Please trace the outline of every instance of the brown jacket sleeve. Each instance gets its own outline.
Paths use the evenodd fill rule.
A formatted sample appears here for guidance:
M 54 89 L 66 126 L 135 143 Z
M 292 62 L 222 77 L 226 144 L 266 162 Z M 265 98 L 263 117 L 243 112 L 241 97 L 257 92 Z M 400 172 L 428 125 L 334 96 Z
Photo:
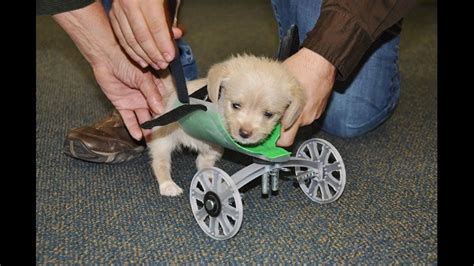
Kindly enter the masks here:
M 36 0 L 36 15 L 54 15 L 60 13 L 74 10 L 82 8 L 91 4 L 95 2 L 95 0 Z
M 360 61 L 363 55 L 374 41 L 386 30 L 401 20 L 401 19 L 415 4 L 415 0 L 325 0 L 322 5 L 320 16 L 314 28 L 308 33 L 306 38 L 303 42 L 302 46 L 314 51 L 324 57 L 334 65 L 338 70 L 338 79 L 343 80 L 347 78 Z

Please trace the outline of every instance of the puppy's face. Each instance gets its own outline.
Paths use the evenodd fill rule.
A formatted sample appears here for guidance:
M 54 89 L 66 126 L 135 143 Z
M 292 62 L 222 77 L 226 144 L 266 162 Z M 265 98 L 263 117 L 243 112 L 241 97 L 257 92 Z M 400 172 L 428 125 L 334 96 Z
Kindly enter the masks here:
M 272 131 L 276 124 L 281 118 L 288 104 L 287 100 L 283 100 L 286 93 L 278 88 L 276 84 L 269 78 L 256 79 L 250 75 L 236 76 L 232 75 L 230 79 L 223 84 L 221 97 L 219 104 L 222 111 L 227 128 L 233 138 L 238 142 L 244 144 L 256 144 L 265 139 Z
M 239 56 L 214 66 L 210 69 L 208 77 L 208 89 L 211 100 L 218 103 L 219 109 L 224 117 L 225 125 L 232 137 L 241 144 L 257 144 L 265 139 L 273 130 L 277 122 L 283 118 L 287 120 L 284 124 L 292 124 L 299 115 L 304 105 L 304 99 L 301 88 L 294 78 L 286 71 L 280 63 L 269 59 L 250 56 Z

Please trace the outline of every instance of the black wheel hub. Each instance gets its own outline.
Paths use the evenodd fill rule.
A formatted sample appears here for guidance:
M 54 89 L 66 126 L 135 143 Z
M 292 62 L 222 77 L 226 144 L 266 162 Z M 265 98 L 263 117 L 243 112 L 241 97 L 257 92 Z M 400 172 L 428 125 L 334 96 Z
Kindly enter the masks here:
M 208 191 L 204 196 L 204 206 L 206 211 L 209 215 L 213 217 L 217 217 L 220 214 L 221 210 L 221 203 L 219 198 L 217 194 L 211 191 Z

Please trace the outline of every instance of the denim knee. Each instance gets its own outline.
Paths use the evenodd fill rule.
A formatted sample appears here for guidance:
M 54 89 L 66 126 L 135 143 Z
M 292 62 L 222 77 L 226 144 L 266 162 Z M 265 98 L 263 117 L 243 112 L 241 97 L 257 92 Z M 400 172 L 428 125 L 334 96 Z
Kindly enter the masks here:
M 271 1 L 275 19 L 278 25 L 280 40 L 284 37 L 288 29 L 294 24 L 298 26 L 298 31 L 301 44 L 305 38 L 307 33 L 313 28 L 320 15 L 322 0 L 273 0 Z
M 361 64 L 352 75 L 345 81 L 336 82 L 332 95 L 328 103 L 324 116 L 320 121 L 321 128 L 331 134 L 341 137 L 347 138 L 359 136 L 368 132 L 374 129 L 384 122 L 393 112 L 398 102 L 400 94 L 400 74 L 398 62 L 399 40 L 399 36 L 384 34 L 384 37 L 375 42 L 370 53 L 367 53 Z
M 362 116 L 342 114 L 336 114 L 336 116 L 339 116 L 339 119 L 335 119 L 328 124 L 325 120 L 322 124 L 321 128 L 328 133 L 342 138 L 350 138 L 359 136 L 363 135 L 372 130 L 376 128 L 384 122 L 393 112 L 395 108 L 395 104 L 394 106 L 387 106 L 387 108 L 378 112 L 372 112 Z
M 376 128 L 389 118 L 394 111 L 398 103 L 400 95 L 399 75 L 395 74 L 390 83 L 386 84 L 387 88 L 377 88 L 382 93 L 375 97 L 369 94 L 365 95 L 342 95 L 338 93 L 334 93 L 327 108 L 325 115 L 320 120 L 320 125 L 323 130 L 333 135 L 345 138 L 349 138 L 362 135 Z

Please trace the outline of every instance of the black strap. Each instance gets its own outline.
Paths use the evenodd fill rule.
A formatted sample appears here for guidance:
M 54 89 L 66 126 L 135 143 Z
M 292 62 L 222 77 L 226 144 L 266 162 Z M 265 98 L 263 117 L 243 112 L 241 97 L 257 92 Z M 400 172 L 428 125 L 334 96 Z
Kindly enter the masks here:
M 197 99 L 203 100 L 208 102 L 212 102 L 211 101 L 208 96 L 207 85 L 205 85 L 205 86 L 201 88 L 193 93 L 192 93 L 190 97 Z
M 201 104 L 186 104 L 178 107 L 154 119 L 148 121 L 142 124 L 141 125 L 142 128 L 146 129 L 150 129 L 156 126 L 163 126 L 177 121 L 187 115 L 198 110 L 207 111 L 207 107 Z
M 169 65 L 169 69 L 171 74 L 175 81 L 177 92 L 178 99 L 181 103 L 185 104 L 189 103 L 189 97 L 186 82 L 182 65 L 180 59 L 180 53 L 177 45 L 175 45 L 176 55 L 173 61 Z M 177 6 L 176 0 L 168 0 L 168 4 L 170 16 L 174 16 Z
M 300 47 L 298 29 L 297 25 L 293 24 L 288 30 L 286 34 L 281 41 L 277 57 L 278 60 L 283 61 L 287 58 L 292 55 L 298 51 Z
M 154 119 L 148 121 L 142 124 L 141 123 L 141 127 L 145 129 L 150 129 L 156 126 L 163 126 L 177 121 L 187 115 L 193 112 L 198 110 L 207 111 L 207 107 L 201 104 L 184 104 Z M 207 85 L 192 93 L 191 96 L 193 98 L 203 100 L 210 102 L 207 91 Z
M 185 104 L 189 103 L 189 99 L 188 90 L 186 84 L 186 80 L 185 80 L 183 68 L 181 63 L 180 60 L 179 50 L 177 48 L 176 53 L 176 57 L 171 63 L 170 61 L 169 68 L 170 72 L 175 81 L 177 92 L 178 99 L 181 103 Z

